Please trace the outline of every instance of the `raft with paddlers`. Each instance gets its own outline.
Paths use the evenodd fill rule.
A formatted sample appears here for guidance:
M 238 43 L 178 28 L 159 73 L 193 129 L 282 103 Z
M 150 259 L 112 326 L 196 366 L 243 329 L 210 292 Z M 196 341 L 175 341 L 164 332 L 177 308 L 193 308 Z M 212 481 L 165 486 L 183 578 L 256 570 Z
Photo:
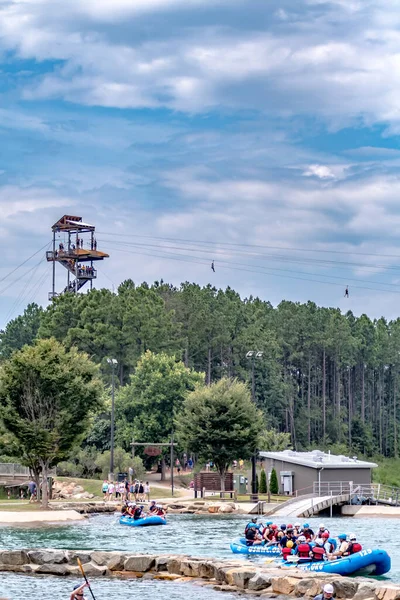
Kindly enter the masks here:
M 137 519 L 133 517 L 127 516 L 121 516 L 118 522 L 122 525 L 126 525 L 135 527 L 139 527 L 161 525 L 166 525 L 167 523 L 166 519 L 162 517 L 155 515 L 147 516 Z
M 391 561 L 390 557 L 386 551 L 378 549 L 366 549 L 350 555 L 333 560 L 313 561 L 306 559 L 302 559 L 294 555 L 286 557 L 288 558 L 281 562 L 282 566 L 289 567 L 295 567 L 304 571 L 319 572 L 346 576 L 355 574 L 381 576 L 391 570 Z
M 281 556 L 281 552 L 280 548 L 276 545 L 264 545 L 260 544 L 249 546 L 246 543 L 246 538 L 237 538 L 231 542 L 230 547 L 233 553 L 238 554 L 255 555 L 262 555 L 266 556 L 279 558 Z

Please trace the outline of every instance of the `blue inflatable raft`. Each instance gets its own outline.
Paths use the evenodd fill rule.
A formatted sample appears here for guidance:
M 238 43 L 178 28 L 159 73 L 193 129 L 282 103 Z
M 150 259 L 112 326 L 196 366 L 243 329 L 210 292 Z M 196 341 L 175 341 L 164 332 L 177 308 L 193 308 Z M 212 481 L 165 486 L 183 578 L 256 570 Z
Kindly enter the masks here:
M 262 555 L 266 556 L 279 558 L 281 555 L 281 551 L 276 545 L 266 546 L 261 545 L 249 546 L 246 545 L 246 538 L 239 538 L 231 541 L 230 547 L 233 553 L 237 554 L 256 555 Z
M 345 576 L 355 574 L 380 576 L 391 570 L 391 561 L 390 557 L 386 551 L 377 549 L 378 550 L 365 549 L 350 556 L 331 561 L 311 562 L 303 561 L 305 562 L 298 561 L 293 557 L 288 556 L 288 561 L 282 561 L 282 564 L 288 567 L 292 566 L 305 571 L 320 572 Z
M 122 525 L 137 527 L 150 526 L 162 525 L 166 525 L 167 523 L 165 519 L 159 516 L 148 516 L 136 520 L 132 517 L 126 516 L 121 516 L 118 522 Z

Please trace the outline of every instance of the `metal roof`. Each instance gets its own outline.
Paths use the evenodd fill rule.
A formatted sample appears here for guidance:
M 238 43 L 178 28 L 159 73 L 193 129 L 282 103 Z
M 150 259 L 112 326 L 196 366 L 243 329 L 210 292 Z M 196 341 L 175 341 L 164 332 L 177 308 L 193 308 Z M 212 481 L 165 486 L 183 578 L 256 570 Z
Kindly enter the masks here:
M 259 451 L 259 457 L 266 458 L 301 465 L 316 469 L 324 468 L 325 469 L 338 469 L 370 468 L 374 468 L 378 466 L 376 463 L 359 460 L 355 457 L 351 458 L 343 455 L 335 455 L 318 450 L 310 452 L 296 452 L 292 450 L 286 450 L 279 452 L 269 452 Z

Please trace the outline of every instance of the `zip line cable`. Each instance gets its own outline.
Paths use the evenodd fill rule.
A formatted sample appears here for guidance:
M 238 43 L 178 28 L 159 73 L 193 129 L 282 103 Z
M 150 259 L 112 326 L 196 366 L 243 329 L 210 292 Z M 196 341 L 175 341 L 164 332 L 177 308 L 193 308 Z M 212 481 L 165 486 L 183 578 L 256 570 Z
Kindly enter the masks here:
M 313 276 L 320 276 L 324 277 L 338 280 L 347 281 L 353 281 L 363 283 L 368 283 L 373 285 L 377 285 L 395 287 L 399 288 L 400 284 L 396 284 L 388 282 L 366 280 L 360 279 L 351 278 L 343 276 L 339 276 L 331 275 L 320 273 L 319 274 L 301 271 L 295 271 L 288 269 L 282 269 L 275 267 L 270 266 L 266 267 L 256 265 L 257 268 L 268 269 L 275 271 L 285 272 L 290 273 L 295 273 Z M 253 267 L 247 263 L 231 262 L 221 259 L 219 259 L 219 263 L 225 263 L 231 265 L 236 266 Z M 198 257 L 193 257 L 200 260 L 205 260 L 205 258 L 197 256 Z M 183 256 L 185 255 L 172 254 L 175 256 Z M 159 251 L 165 251 L 161 247 Z M 114 242 L 108 242 L 112 244 Z
M 43 247 L 38 250 L 28 258 L 7 274 L 7 275 L 0 279 L 0 283 L 2 282 L 19 269 L 28 262 L 40 252 L 42 251 L 49 246 L 51 242 L 47 242 Z
M 253 273 L 264 275 L 271 275 L 277 277 L 304 281 L 332 285 L 343 288 L 343 284 L 328 281 L 324 281 L 288 275 L 284 275 L 277 273 L 273 273 L 266 271 L 259 271 L 252 269 L 248 269 L 232 266 L 220 265 L 220 268 Z M 141 255 L 172 260 L 175 260 L 210 266 L 208 262 L 193 260 L 191 258 L 182 256 L 178 257 L 140 252 L 136 252 L 114 248 L 115 251 L 136 255 Z M 383 293 L 391 293 L 400 294 L 400 290 L 387 290 L 363 286 L 352 285 L 352 288 L 361 289 Z
M 253 244 L 243 244 L 231 242 L 224 242 L 208 240 L 194 240 L 175 238 L 167 238 L 154 236 L 135 234 L 124 234 L 105 232 L 97 232 L 101 235 L 110 235 L 120 237 L 129 237 L 153 239 L 163 241 L 175 242 L 176 243 L 182 242 L 196 244 L 211 244 L 238 247 L 260 248 L 281 250 L 286 251 L 315 252 L 341 254 L 390 258 L 396 258 L 400 260 L 400 255 L 383 254 L 373 253 L 368 253 L 353 251 L 345 251 L 321 249 L 317 249 L 293 247 L 276 246 Z
M 21 290 L 15 301 L 13 305 L 6 316 L 5 320 L 7 322 L 28 296 L 31 290 L 30 290 L 29 286 L 37 271 L 39 267 L 43 264 L 44 260 L 42 257 L 35 267 L 31 270 L 31 274 L 24 286 Z
M 274 260 L 292 263 L 309 265 L 311 263 L 322 266 L 334 266 L 339 265 L 344 268 L 351 268 L 356 267 L 365 270 L 371 270 L 376 271 L 376 269 L 385 270 L 385 271 L 390 270 L 396 271 L 400 270 L 400 265 L 366 265 L 363 263 L 336 261 L 324 259 L 317 259 L 309 258 L 305 260 L 297 258 L 292 258 L 285 256 L 273 254 L 262 254 L 242 252 L 235 250 L 230 250 L 216 249 L 204 250 L 200 248 L 191 248 L 175 246 L 162 246 L 154 244 L 144 244 L 132 242 L 123 242 L 100 240 L 104 242 L 137 247 L 141 248 L 152 247 L 159 249 L 169 249 L 184 250 L 188 252 L 209 252 L 213 255 L 217 253 L 230 254 L 234 252 L 240 255 L 266 258 Z

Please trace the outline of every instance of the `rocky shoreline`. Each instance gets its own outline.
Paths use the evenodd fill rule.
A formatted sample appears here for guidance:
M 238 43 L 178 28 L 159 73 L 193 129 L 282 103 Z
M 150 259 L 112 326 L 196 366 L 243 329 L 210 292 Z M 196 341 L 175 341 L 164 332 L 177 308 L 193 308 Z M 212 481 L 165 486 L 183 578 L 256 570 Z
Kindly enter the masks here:
M 35 575 L 79 576 L 78 557 L 82 563 L 88 577 L 112 577 L 153 578 L 182 581 L 192 581 L 198 584 L 212 586 L 215 590 L 239 592 L 269 598 L 285 595 L 291 597 L 313 597 L 319 593 L 325 583 L 331 583 L 335 590 L 335 597 L 340 600 L 350 599 L 357 600 L 400 600 L 400 585 L 363 578 L 351 578 L 313 573 L 306 573 L 296 569 L 285 570 L 270 565 L 245 563 L 239 560 L 221 560 L 178 555 L 154 555 L 96 551 L 78 551 L 47 549 L 24 549 L 0 552 L 0 570 Z

